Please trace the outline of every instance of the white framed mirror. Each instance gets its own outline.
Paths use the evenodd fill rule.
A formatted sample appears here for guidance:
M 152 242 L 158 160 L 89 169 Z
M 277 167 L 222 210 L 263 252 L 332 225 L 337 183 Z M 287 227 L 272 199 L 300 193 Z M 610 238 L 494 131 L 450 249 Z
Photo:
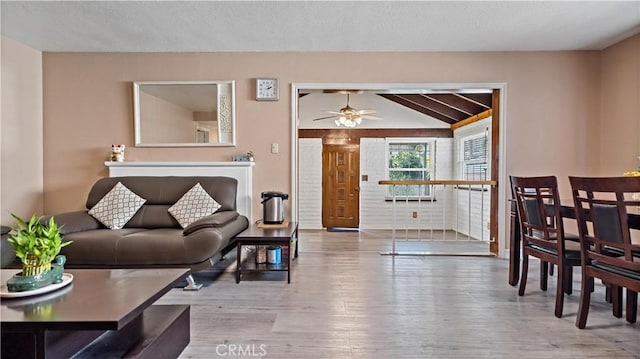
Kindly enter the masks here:
M 162 81 L 133 82 L 135 147 L 184 147 L 235 146 L 236 142 L 235 129 L 235 81 Z

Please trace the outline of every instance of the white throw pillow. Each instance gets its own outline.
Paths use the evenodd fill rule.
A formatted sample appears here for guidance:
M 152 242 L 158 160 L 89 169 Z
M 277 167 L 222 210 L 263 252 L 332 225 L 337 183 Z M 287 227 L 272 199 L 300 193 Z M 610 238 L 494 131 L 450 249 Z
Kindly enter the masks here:
M 112 229 L 120 229 L 133 217 L 147 200 L 139 196 L 130 190 L 120 182 L 118 182 L 94 207 L 90 209 L 88 213 L 106 226 Z
M 198 182 L 174 204 L 174 205 L 167 210 L 180 224 L 184 229 L 193 222 L 205 216 L 212 214 L 222 206 L 214 200 L 202 187 Z

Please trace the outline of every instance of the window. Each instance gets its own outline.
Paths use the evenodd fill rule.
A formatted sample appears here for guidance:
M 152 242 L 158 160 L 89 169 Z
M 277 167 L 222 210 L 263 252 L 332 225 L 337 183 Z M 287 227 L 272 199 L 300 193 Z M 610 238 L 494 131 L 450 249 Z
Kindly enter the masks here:
M 461 139 L 460 144 L 459 158 L 461 179 L 463 180 L 476 181 L 483 181 L 488 180 L 488 134 L 486 130 L 484 132 L 470 136 L 465 137 Z
M 430 180 L 432 176 L 434 165 L 434 141 L 422 139 L 419 140 L 387 139 L 387 171 L 389 180 Z M 395 193 L 396 197 L 426 197 L 430 196 L 430 186 L 423 185 L 419 186 L 395 186 Z M 393 186 L 389 186 L 389 196 L 394 195 Z

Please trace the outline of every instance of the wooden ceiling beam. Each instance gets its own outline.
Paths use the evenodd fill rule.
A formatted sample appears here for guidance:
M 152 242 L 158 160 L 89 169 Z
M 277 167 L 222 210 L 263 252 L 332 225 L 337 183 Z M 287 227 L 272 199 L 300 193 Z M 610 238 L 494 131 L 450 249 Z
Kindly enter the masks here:
M 469 114 L 430 98 L 428 96 L 421 94 L 399 94 L 399 96 L 417 104 L 429 110 L 433 111 L 450 118 L 456 121 L 462 120 L 473 114 Z
M 454 95 L 481 106 L 487 109 L 492 108 L 492 93 L 481 93 L 477 94 L 467 93 L 453 93 Z
M 408 100 L 404 98 L 399 95 L 385 94 L 378 94 L 381 96 L 389 100 L 397 103 L 421 113 L 432 117 L 449 124 L 453 124 L 457 122 L 457 120 L 449 117 L 437 112 L 431 110 L 423 106 L 412 101 Z
M 427 94 L 424 96 L 428 97 L 464 112 L 470 116 L 474 115 L 486 110 L 484 106 L 479 105 L 474 102 L 470 101 L 465 98 L 460 97 L 453 94 Z
M 492 116 L 492 109 L 490 109 L 476 115 L 470 117 L 455 124 L 451 125 L 451 129 L 454 130 L 489 117 Z

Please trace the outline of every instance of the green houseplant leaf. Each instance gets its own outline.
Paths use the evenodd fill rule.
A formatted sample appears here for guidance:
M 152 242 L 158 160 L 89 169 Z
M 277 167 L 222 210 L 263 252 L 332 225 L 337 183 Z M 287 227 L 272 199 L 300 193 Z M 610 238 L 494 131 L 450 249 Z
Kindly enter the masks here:
M 28 263 L 39 262 L 43 262 L 48 265 L 60 251 L 62 247 L 69 245 L 71 241 L 63 242 L 59 227 L 52 216 L 47 223 L 33 214 L 28 222 L 16 215 L 12 213 L 12 217 L 16 220 L 17 224 L 15 228 L 13 228 L 12 235 L 8 240 L 12 246 L 17 256 L 23 262 L 23 267 Z M 25 275 L 33 275 L 41 273 L 25 273 Z

